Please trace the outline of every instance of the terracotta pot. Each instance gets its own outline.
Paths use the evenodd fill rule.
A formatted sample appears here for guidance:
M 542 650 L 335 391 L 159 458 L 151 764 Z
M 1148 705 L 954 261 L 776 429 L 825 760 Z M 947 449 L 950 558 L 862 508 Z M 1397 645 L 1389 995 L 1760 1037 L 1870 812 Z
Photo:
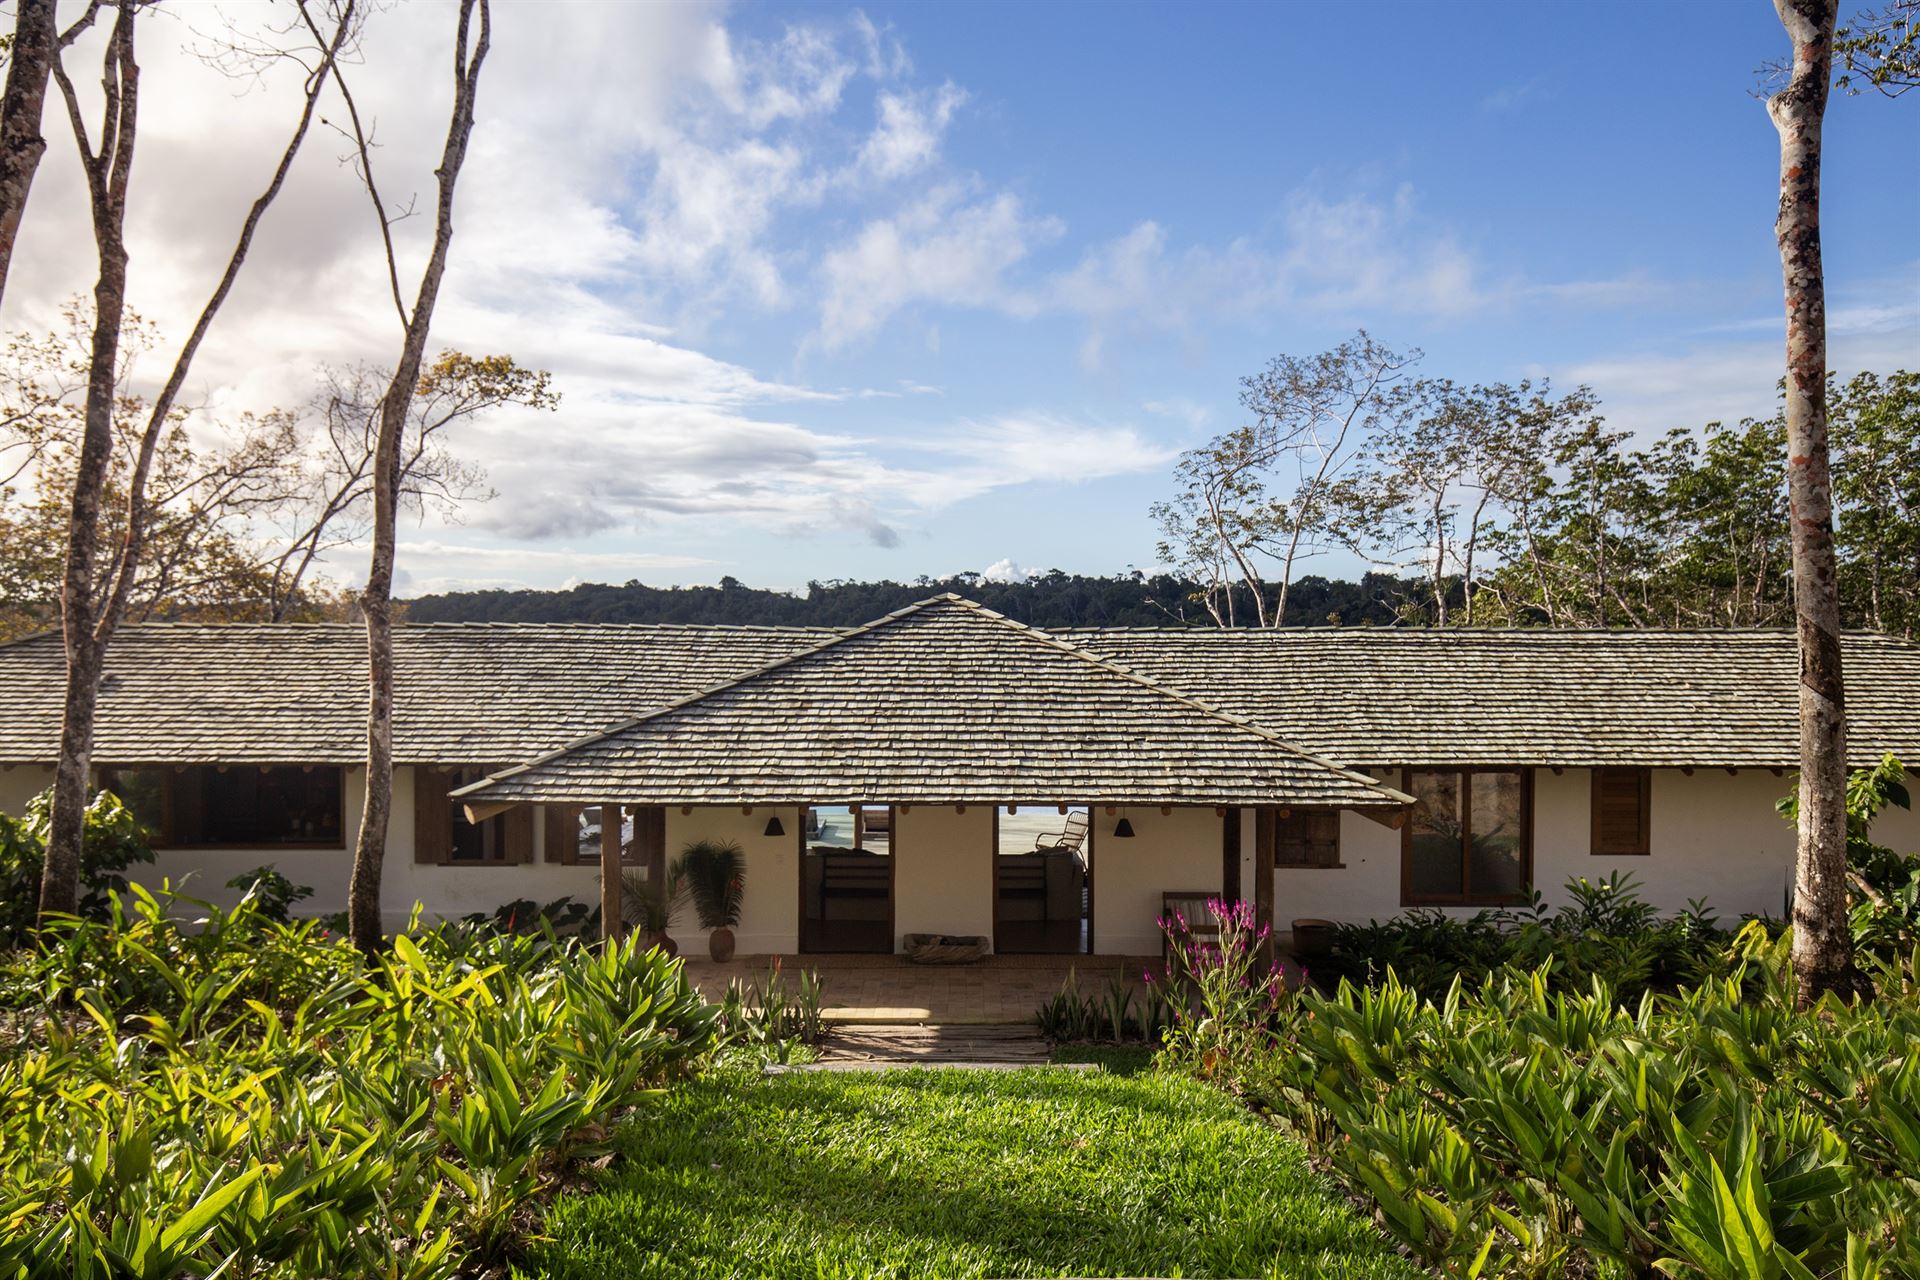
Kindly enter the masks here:
M 735 952 L 736 941 L 733 931 L 729 928 L 720 928 L 712 931 L 709 936 L 709 950 L 711 958 L 716 962 L 725 962 L 731 959 Z
M 680 950 L 677 941 L 666 932 L 662 931 L 649 936 L 649 942 L 650 946 L 656 947 L 670 957 L 677 957 Z

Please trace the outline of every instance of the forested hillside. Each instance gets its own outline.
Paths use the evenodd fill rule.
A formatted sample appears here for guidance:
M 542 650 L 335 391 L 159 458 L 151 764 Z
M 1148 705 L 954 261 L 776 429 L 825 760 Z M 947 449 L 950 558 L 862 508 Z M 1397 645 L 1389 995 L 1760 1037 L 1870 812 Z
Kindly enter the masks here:
M 1214 625 L 1206 610 L 1195 603 L 1198 585 L 1178 577 L 1135 573 L 1101 577 L 1053 571 L 1018 583 L 985 580 L 975 573 L 909 582 L 814 582 L 799 594 L 751 587 L 726 577 L 719 586 L 653 587 L 633 580 L 622 585 L 586 584 L 559 591 L 497 590 L 428 595 L 409 602 L 409 621 L 701 623 L 853 626 L 939 592 L 956 592 L 1027 624 L 1044 627 L 1090 625 Z M 1381 625 L 1391 623 L 1408 598 L 1416 596 L 1423 584 L 1370 574 L 1358 583 L 1307 577 L 1293 584 L 1295 625 Z

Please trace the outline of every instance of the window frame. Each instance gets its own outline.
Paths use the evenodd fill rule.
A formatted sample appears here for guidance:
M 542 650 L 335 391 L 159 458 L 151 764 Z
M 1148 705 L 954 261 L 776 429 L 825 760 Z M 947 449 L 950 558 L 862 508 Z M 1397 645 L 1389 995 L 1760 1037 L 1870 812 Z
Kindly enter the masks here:
M 1321 806 L 1264 806 L 1256 809 L 1256 840 L 1265 847 L 1276 871 L 1345 869 L 1344 851 L 1340 810 Z M 1283 825 L 1297 822 L 1308 823 L 1317 819 L 1331 821 L 1332 835 L 1331 844 L 1331 861 L 1283 861 L 1280 855 Z M 1316 842 L 1304 836 L 1299 842 L 1303 849 L 1310 849 Z
M 1496 766 L 1423 765 L 1402 767 L 1400 789 L 1412 795 L 1412 773 L 1456 774 L 1460 778 L 1462 813 L 1462 835 L 1460 847 L 1462 893 L 1455 895 L 1416 895 L 1413 890 L 1412 864 L 1415 817 L 1411 807 L 1401 827 L 1401 869 L 1400 902 L 1401 907 L 1499 907 L 1523 905 L 1531 901 L 1534 866 L 1535 792 L 1533 767 L 1516 765 Z M 1476 774 L 1514 774 L 1520 778 L 1521 794 L 1520 890 L 1512 894 L 1477 894 L 1473 891 L 1471 846 L 1474 830 L 1472 815 L 1472 776 Z
M 281 850 L 304 851 L 345 851 L 348 846 L 348 819 L 346 765 L 312 763 L 253 763 L 241 764 L 116 763 L 93 766 L 90 786 L 94 792 L 107 788 L 107 774 L 151 772 L 160 776 L 160 824 L 152 830 L 151 848 L 156 851 Z M 179 783 L 191 770 L 208 770 L 226 773 L 245 769 L 298 771 L 304 774 L 330 772 L 335 776 L 338 801 L 338 838 L 315 840 L 253 840 L 239 841 L 183 840 L 177 838 L 176 815 L 179 808 L 174 791 Z
M 487 868 L 521 866 L 534 861 L 536 833 L 534 805 L 521 803 L 484 821 L 503 823 L 496 844 L 500 856 L 479 858 L 454 858 L 453 834 L 456 821 L 464 821 L 463 805 L 451 798 L 451 792 L 487 776 L 501 766 L 477 765 L 413 764 L 414 864 L 454 868 Z M 434 793 L 445 803 L 437 818 L 431 817 Z

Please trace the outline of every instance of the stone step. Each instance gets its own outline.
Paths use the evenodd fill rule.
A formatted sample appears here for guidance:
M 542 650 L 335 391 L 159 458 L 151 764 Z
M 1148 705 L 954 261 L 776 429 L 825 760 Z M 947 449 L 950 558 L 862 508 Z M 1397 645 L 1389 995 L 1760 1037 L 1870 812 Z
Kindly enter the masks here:
M 1095 1070 L 1095 1063 L 1054 1063 L 1043 1061 L 989 1062 L 957 1061 L 826 1060 L 806 1064 L 770 1065 L 763 1070 L 767 1076 L 813 1072 L 832 1073 L 857 1073 L 930 1069 L 956 1069 L 1005 1071 L 1037 1069 L 1081 1072 Z
M 843 1063 L 989 1065 L 1040 1065 L 1051 1061 L 1050 1046 L 1029 1024 L 986 1024 L 976 1025 L 898 1024 L 835 1027 L 823 1044 L 820 1060 L 822 1064 Z

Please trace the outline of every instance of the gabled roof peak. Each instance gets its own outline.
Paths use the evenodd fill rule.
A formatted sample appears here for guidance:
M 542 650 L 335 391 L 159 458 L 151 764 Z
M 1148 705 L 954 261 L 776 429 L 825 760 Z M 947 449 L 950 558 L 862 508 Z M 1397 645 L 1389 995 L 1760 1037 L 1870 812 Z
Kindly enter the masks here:
M 519 766 L 455 793 L 477 799 L 641 803 L 973 802 L 1071 800 L 1170 804 L 1291 803 L 1382 807 L 1406 803 L 1402 794 L 1286 743 L 1270 731 L 1212 707 L 1073 642 L 1026 625 L 953 593 L 943 592 Z

